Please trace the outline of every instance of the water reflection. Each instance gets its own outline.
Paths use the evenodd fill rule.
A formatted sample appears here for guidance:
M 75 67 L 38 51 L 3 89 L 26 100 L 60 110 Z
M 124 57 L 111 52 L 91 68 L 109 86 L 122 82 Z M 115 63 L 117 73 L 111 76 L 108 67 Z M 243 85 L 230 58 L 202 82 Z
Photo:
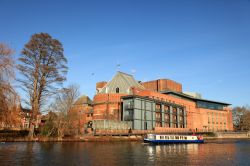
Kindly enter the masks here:
M 234 143 L 226 144 L 209 143 L 205 143 L 207 144 L 179 144 L 157 145 L 148 145 L 147 148 L 147 152 L 149 156 L 148 160 L 151 161 L 157 159 L 157 163 L 160 164 L 165 162 L 166 160 L 168 164 L 183 165 L 237 165 L 237 163 L 242 162 L 236 159 L 236 144 Z M 250 148 L 248 148 L 248 152 L 250 152 Z
M 141 142 L 126 142 L 96 143 L 92 142 L 88 143 L 81 142 L 47 143 L 12 143 L 0 144 L 0 165 L 23 165 L 27 166 L 32 165 L 61 165 L 59 166 L 68 165 L 92 165 L 96 166 L 103 165 L 113 166 L 120 165 L 193 165 L 247 165 L 250 161 L 249 157 L 250 153 L 250 140 L 244 140 L 238 141 L 234 140 L 228 141 L 223 141 L 217 140 L 203 144 L 180 144 L 158 145 L 154 146 L 140 143 Z

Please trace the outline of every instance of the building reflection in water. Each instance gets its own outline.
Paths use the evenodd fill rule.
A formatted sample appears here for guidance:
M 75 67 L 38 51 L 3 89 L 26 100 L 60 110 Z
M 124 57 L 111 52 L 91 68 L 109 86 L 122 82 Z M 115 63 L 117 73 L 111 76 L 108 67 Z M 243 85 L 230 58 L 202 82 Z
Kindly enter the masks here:
M 203 164 L 212 165 L 216 164 L 223 165 L 232 165 L 232 163 L 236 164 L 238 163 L 234 163 L 235 159 L 235 153 L 236 149 L 235 144 L 227 144 L 225 150 L 225 146 L 222 145 L 224 144 L 215 144 L 211 143 L 213 144 L 178 144 L 156 145 L 146 145 L 147 149 L 148 159 L 149 163 L 153 161 L 159 164 L 162 163 L 167 162 L 168 164 L 189 165 L 205 165 Z

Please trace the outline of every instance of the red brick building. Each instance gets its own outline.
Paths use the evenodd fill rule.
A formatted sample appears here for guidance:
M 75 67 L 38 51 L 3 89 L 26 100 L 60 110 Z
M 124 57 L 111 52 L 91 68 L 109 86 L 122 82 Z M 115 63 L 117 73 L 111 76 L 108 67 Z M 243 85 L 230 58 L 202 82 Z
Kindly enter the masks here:
M 97 82 L 96 87 L 97 93 L 94 97 L 92 105 L 93 107 L 93 120 L 105 120 L 126 121 L 130 121 L 132 125 L 131 128 L 135 130 L 162 130 L 169 128 L 177 130 L 181 129 L 198 130 L 206 131 L 233 130 L 232 113 L 228 103 L 208 100 L 202 98 L 198 95 L 192 95 L 192 93 L 184 93 L 182 90 L 182 85 L 174 81 L 167 79 L 162 79 L 140 83 L 134 79 L 132 75 L 120 72 L 117 73 L 110 82 Z M 147 103 L 151 107 L 147 109 Z M 140 102 L 141 106 L 137 106 Z
M 121 120 L 121 115 L 122 111 L 121 109 L 122 104 L 121 97 L 124 96 L 129 95 L 131 92 L 131 87 L 136 87 L 141 89 L 145 89 L 142 85 L 137 82 L 132 76 L 125 73 L 119 72 L 117 72 L 117 73 L 114 77 L 110 82 L 98 82 L 96 85 L 97 94 L 94 96 L 93 103 L 94 112 L 93 117 L 94 120 L 100 120 L 104 119 L 115 120 Z
M 70 111 L 70 113 L 75 113 L 79 118 L 77 123 L 76 121 L 77 125 L 79 123 L 80 126 L 85 126 L 83 127 L 87 128 L 88 123 L 92 121 L 93 113 L 92 100 L 87 96 L 81 96 L 81 98 L 80 96 L 74 104 L 73 107 Z

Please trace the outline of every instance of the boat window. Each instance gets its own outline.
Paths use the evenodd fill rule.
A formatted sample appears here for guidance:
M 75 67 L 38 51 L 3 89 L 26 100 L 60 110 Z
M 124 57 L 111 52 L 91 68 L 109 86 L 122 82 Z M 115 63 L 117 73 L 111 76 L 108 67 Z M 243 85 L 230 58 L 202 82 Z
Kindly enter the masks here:
M 187 139 L 187 137 L 183 137 L 185 138 L 186 141 Z
M 179 139 L 179 136 L 176 136 L 175 139 Z
M 164 139 L 164 136 L 160 136 L 160 139 Z
M 174 136 L 171 136 L 171 139 L 174 139 Z
M 167 136 L 165 136 L 165 139 L 169 139 L 169 137 Z
M 152 134 L 148 134 L 148 138 L 151 139 L 155 139 L 155 135 Z

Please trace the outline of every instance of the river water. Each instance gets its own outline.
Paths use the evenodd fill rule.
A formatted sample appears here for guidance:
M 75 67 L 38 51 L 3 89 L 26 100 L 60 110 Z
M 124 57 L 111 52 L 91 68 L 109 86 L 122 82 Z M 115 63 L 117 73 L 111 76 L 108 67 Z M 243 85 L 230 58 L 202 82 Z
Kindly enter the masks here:
M 31 166 L 29 165 L 47 166 L 51 165 L 66 166 L 90 165 L 97 166 L 105 165 L 110 166 L 125 166 L 136 165 L 140 166 L 155 165 L 219 165 L 223 166 L 234 165 L 250 165 L 250 140 L 233 140 L 210 140 L 203 144 L 185 144 L 153 145 L 144 144 L 140 142 L 52 142 L 54 143 L 48 142 L 43 143 L 37 142 L 25 142 L 3 143 L 0 144 L 0 166 L 16 165 Z

